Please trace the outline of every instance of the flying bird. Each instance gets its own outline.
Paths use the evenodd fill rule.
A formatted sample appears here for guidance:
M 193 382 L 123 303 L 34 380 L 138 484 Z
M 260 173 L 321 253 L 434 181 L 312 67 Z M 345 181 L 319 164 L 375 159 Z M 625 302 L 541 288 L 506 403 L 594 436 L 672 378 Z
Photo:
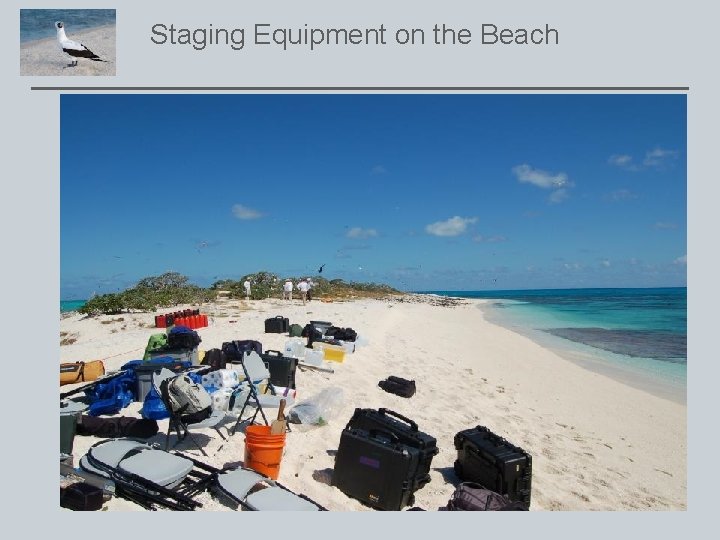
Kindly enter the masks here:
M 57 31 L 58 46 L 62 51 L 70 56 L 72 60 L 68 67 L 78 66 L 78 58 L 85 58 L 94 61 L 105 62 L 105 60 L 101 59 L 98 55 L 89 50 L 84 44 L 68 39 L 65 33 L 64 23 L 60 21 L 55 23 Z
M 322 273 L 323 267 L 324 269 L 325 264 L 323 264 L 319 267 L 318 272 L 318 273 Z

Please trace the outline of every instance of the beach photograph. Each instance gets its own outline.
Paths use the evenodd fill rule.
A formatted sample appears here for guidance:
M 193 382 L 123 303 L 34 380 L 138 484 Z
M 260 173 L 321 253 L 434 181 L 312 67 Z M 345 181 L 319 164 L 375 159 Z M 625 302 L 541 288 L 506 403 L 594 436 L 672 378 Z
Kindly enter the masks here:
M 20 9 L 20 76 L 114 76 L 116 72 L 116 9 Z
M 60 96 L 60 300 L 59 309 L 61 506 L 63 510 L 147 511 L 326 510 L 332 512 L 495 510 L 598 512 L 687 511 L 687 96 L 668 94 L 365 94 L 347 95 L 121 94 Z

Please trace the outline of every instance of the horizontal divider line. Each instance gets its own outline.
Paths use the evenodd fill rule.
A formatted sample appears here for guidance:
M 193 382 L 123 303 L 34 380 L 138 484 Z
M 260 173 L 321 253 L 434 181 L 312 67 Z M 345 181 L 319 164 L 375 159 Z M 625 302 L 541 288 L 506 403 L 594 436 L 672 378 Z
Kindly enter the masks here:
M 36 91 L 289 91 L 453 91 L 668 91 L 689 92 L 689 86 L 538 86 L 528 87 L 506 86 L 469 86 L 465 87 L 449 86 L 249 86 L 245 87 L 227 86 L 31 86 L 31 90 Z

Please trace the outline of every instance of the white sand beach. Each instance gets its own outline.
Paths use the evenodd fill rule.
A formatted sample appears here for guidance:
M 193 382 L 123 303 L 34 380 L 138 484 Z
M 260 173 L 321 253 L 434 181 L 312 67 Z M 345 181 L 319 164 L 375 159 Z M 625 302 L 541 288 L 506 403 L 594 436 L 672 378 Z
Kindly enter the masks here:
M 288 335 L 264 333 L 264 319 L 280 314 L 301 325 L 313 320 L 326 320 L 342 327 L 352 326 L 368 343 L 333 366 L 335 372 L 297 371 L 298 401 L 329 387 L 341 388 L 344 397 L 341 409 L 323 426 L 294 426 L 287 439 L 278 480 L 292 490 L 305 494 L 332 511 L 367 511 L 372 510 L 330 485 L 340 434 L 356 407 L 385 407 L 413 419 L 423 431 L 435 437 L 440 451 L 431 464 L 431 482 L 415 493 L 415 505 L 433 512 L 445 506 L 455 487 L 453 437 L 459 431 L 482 424 L 532 455 L 532 510 L 685 510 L 687 505 L 687 405 L 655 395 L 578 366 L 522 336 L 484 320 L 482 300 L 468 301 L 450 308 L 422 301 L 370 300 L 303 304 L 272 299 L 263 301 L 223 301 L 198 307 L 210 316 L 210 326 L 197 331 L 203 339 L 199 349 L 219 348 L 225 340 L 252 339 L 262 342 L 264 349 L 282 350 Z M 60 330 L 77 341 L 60 347 L 60 362 L 103 359 L 107 370 L 116 370 L 127 361 L 141 357 L 149 336 L 156 332 L 153 313 L 137 313 L 86 318 L 76 313 L 61 317 Z M 245 437 L 239 432 L 224 442 L 210 429 L 198 438 L 210 457 L 204 459 L 188 440 L 176 448 L 218 466 L 242 463 Z M 391 374 L 416 380 L 417 393 L 409 400 L 384 392 L 377 383 Z M 77 436 L 74 442 L 75 462 L 100 438 Z M 208 494 L 200 495 L 204 510 L 228 510 Z M 116 498 L 107 503 L 108 510 L 140 509 L 133 504 Z M 159 435 L 149 440 L 163 443 L 168 420 L 161 420 Z M 139 416 L 139 402 L 121 411 L 124 416 Z M 231 428 L 235 420 L 228 417 L 225 427 Z
M 101 62 L 79 58 L 77 66 L 68 67 L 71 58 L 59 49 L 55 38 L 51 38 L 26 42 L 20 45 L 20 75 L 37 76 L 114 76 L 116 72 L 116 28 L 113 24 L 101 27 L 75 32 L 68 28 L 68 38 L 81 42 L 105 61 Z

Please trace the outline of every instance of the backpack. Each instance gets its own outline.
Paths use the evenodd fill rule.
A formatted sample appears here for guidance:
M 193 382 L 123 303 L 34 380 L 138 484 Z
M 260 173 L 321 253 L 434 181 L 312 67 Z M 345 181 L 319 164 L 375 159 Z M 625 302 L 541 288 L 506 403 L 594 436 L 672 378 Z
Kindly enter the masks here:
M 378 386 L 387 392 L 406 398 L 412 397 L 416 391 L 415 380 L 408 380 L 400 377 L 390 376 L 387 379 L 379 382 Z
M 527 505 L 519 501 L 512 501 L 504 496 L 485 488 L 480 484 L 472 482 L 462 482 L 456 489 L 447 504 L 446 509 L 452 511 L 519 511 L 528 510 Z
M 152 334 L 148 340 L 148 341 L 143 358 L 146 361 L 150 359 L 150 353 L 164 348 L 168 342 L 168 335 L 164 333 L 159 333 L 155 334 Z
M 197 332 L 185 326 L 175 326 L 168 332 L 167 339 L 168 348 L 172 350 L 183 349 L 194 349 L 199 345 L 202 340 Z
M 203 386 L 195 382 L 186 374 L 181 374 L 171 379 L 164 381 L 161 386 L 161 390 L 165 395 L 173 411 L 180 415 L 181 420 L 188 423 L 198 422 L 210 416 L 212 409 L 212 401 L 210 396 Z
M 201 365 L 208 365 L 213 369 L 211 370 L 225 369 L 227 362 L 227 357 L 225 352 L 220 349 L 215 348 L 208 350 L 202 360 Z
M 289 336 L 292 337 L 301 337 L 302 335 L 303 328 L 298 324 L 291 324 L 289 328 Z
M 311 349 L 313 342 L 321 340 L 323 338 L 323 334 L 312 324 L 310 323 L 305 325 L 301 332 L 301 337 L 305 337 L 308 339 L 306 347 Z

